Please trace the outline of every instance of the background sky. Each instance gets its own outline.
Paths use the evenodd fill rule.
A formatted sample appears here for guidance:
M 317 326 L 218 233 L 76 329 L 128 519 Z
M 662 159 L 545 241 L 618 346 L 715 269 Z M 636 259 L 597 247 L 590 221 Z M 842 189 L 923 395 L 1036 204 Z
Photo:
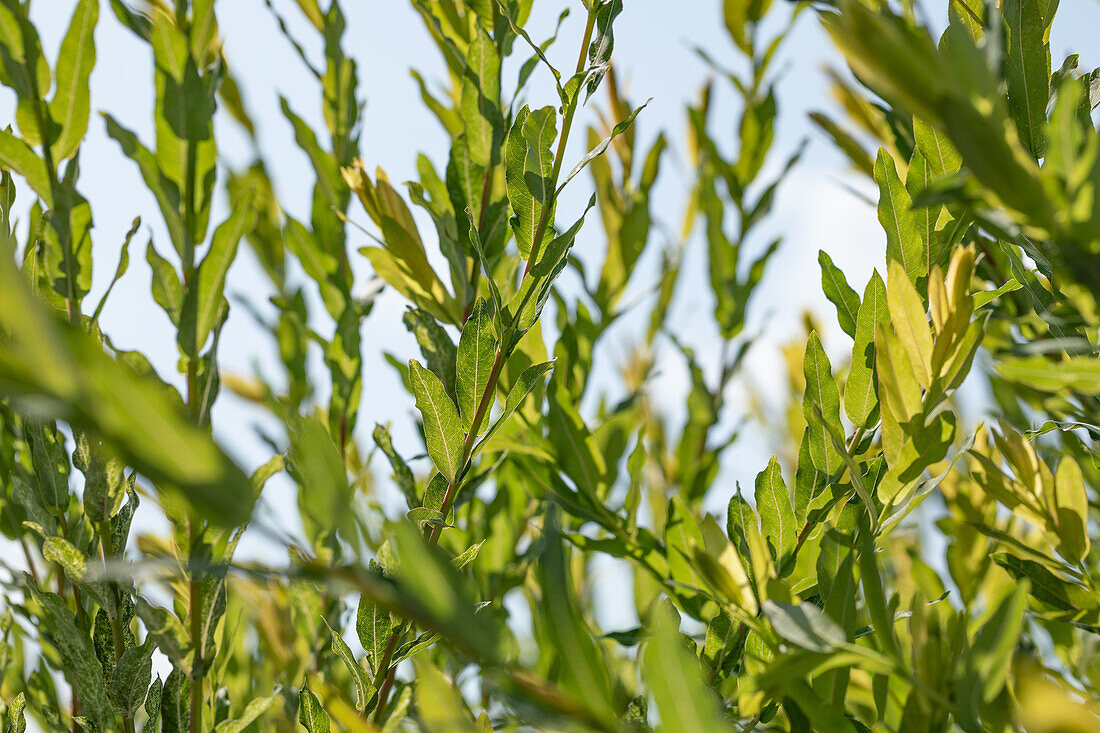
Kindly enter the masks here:
M 849 189 L 876 197 L 863 180 L 849 174 L 843 158 L 806 119 L 811 110 L 833 110 L 824 68 L 843 66 L 811 11 L 800 16 L 779 60 L 779 120 L 770 167 L 774 169 L 805 137 L 811 141 L 805 156 L 781 190 L 772 220 L 753 245 L 761 248 L 775 231 L 786 241 L 769 265 L 746 331 L 764 330 L 744 367 L 753 387 L 770 400 L 781 400 L 786 370 L 776 347 L 799 335 L 805 309 L 820 313 L 826 347 L 836 364 L 851 350 L 820 290 L 816 250 L 825 249 L 858 291 L 884 259 L 884 239 L 872 207 Z M 96 36 L 98 62 L 92 77 L 92 121 L 82 154 L 81 188 L 94 211 L 94 285 L 87 303 L 97 303 L 114 271 L 123 238 L 136 214 L 145 221 L 130 250 L 130 268 L 104 309 L 101 325 L 119 348 L 143 350 L 165 380 L 178 384 L 176 338 L 167 317 L 152 301 L 144 247 L 150 235 L 163 254 L 171 252 L 152 196 L 145 189 L 136 168 L 107 136 L 97 111 L 107 111 L 147 142 L 152 142 L 153 80 L 151 50 L 117 22 L 104 0 Z M 721 64 L 736 68 L 738 58 L 721 22 L 721 0 L 628 0 L 615 28 L 614 62 L 634 104 L 653 99 L 635 122 L 639 149 L 646 150 L 660 130 L 673 142 L 654 195 L 654 218 L 672 232 L 678 227 L 692 176 L 684 157 L 685 107 L 713 73 L 692 50 L 698 45 Z M 417 13 L 401 0 L 345 0 L 347 52 L 356 60 L 365 109 L 361 152 L 368 169 L 381 166 L 395 183 L 415 178 L 415 156 L 423 150 L 442 170 L 450 141 L 423 103 L 409 69 L 416 68 L 430 84 L 444 82 L 447 73 Z M 226 55 L 240 84 L 281 201 L 291 214 L 307 219 L 313 173 L 279 109 L 279 94 L 286 96 L 297 113 L 320 129 L 320 89 L 279 31 L 263 0 L 221 0 L 217 7 Z M 363 326 L 364 384 L 357 439 L 368 450 L 374 422 L 391 422 L 397 449 L 407 456 L 420 452 L 411 400 L 382 356 L 387 350 L 403 361 L 419 353 L 401 322 L 404 299 L 387 289 Z M 696 236 L 689 245 L 671 323 L 683 341 L 694 348 L 712 381 L 717 376 L 719 342 L 712 318 L 703 242 Z M 1100 4 L 1092 0 L 1063 0 L 1050 40 L 1055 68 L 1071 50 L 1081 52 L 1081 69 L 1100 65 Z M 233 308 L 220 344 L 222 370 L 249 375 L 257 366 L 275 374 L 278 361 L 271 344 L 240 306 Z M 249 470 L 267 460 L 270 450 L 255 437 L 253 426 L 263 415 L 225 390 L 214 409 L 215 436 Z M 527 28 L 536 40 L 548 37 L 563 6 L 572 9 L 549 56 L 558 68 L 572 68 L 584 23 L 580 0 L 538 0 Z M 750 429 L 728 453 L 709 508 L 721 516 L 736 481 L 749 486 L 769 455 L 767 435 Z M 615 390 L 615 369 L 639 336 L 645 318 L 627 319 L 602 341 L 593 391 Z M 52 63 L 76 0 L 37 0 L 32 13 Z M 268 296 L 265 277 L 248 247 L 242 245 L 226 289 L 261 305 Z M 686 368 L 674 350 L 664 349 L 655 396 L 678 416 L 687 384 Z M 288 480 L 272 480 L 259 509 L 265 521 L 296 532 L 293 488 Z M 736 117 L 728 83 L 718 78 L 712 119 L 715 138 L 727 149 L 736 142 Z M 235 168 L 252 160 L 252 144 L 226 115 L 216 122 L 220 154 Z M 311 57 L 319 58 L 320 43 L 291 0 L 273 1 Z M 590 178 L 582 174 L 566 190 L 559 205 L 562 221 L 573 221 L 591 192 Z M 575 251 L 583 259 L 602 258 L 603 232 L 594 215 L 579 235 Z M 526 95 L 533 106 L 557 103 L 544 68 L 539 68 Z M 585 135 L 578 132 L 595 118 L 589 108 L 578 115 L 565 162 L 569 167 L 584 154 Z M 728 397 L 725 426 L 735 425 L 746 404 L 744 384 L 734 384 Z M 639 264 L 630 292 L 640 294 L 657 279 L 652 258 Z M 0 90 L 0 125 L 14 119 L 14 95 Z M 245 557 L 270 552 L 272 547 L 255 536 L 241 546 Z M 164 529 L 163 518 L 145 511 L 138 529 Z M 941 28 L 946 11 L 937 4 L 925 12 Z M 348 230 L 352 252 L 368 242 L 359 232 Z M 419 226 L 431 250 L 431 225 L 417 213 Z M 353 254 L 362 284 L 370 273 L 362 258 Z M 224 200 L 218 200 L 212 222 L 224 216 Z M 29 206 L 25 186 L 20 186 L 22 210 Z M 776 0 L 779 18 L 791 11 Z

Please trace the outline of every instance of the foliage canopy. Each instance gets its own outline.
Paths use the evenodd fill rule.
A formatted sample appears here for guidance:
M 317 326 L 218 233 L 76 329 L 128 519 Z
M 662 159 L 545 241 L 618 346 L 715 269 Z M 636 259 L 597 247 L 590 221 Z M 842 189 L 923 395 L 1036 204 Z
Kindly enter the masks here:
M 1054 68 L 1048 39 L 1058 2 L 950 0 L 946 31 L 934 36 L 912 4 L 854 0 L 772 7 L 770 0 L 724 0 L 730 60 L 706 59 L 740 103 L 732 120 L 713 111 L 709 84 L 687 110 L 688 140 L 642 140 L 612 62 L 622 0 L 583 0 L 584 37 L 565 39 L 528 23 L 533 0 L 412 0 L 448 71 L 439 92 L 413 73 L 451 145 L 445 162 L 418 157 L 418 179 L 397 187 L 358 156 L 377 141 L 362 133 L 359 76 L 339 1 L 297 0 L 297 11 L 322 41 L 315 60 L 277 19 L 317 83 L 324 125 L 313 129 L 288 98 L 280 108 L 313 172 L 309 217 L 294 218 L 281 207 L 260 146 L 252 165 L 234 169 L 219 156 L 215 117 L 225 113 L 255 140 L 255 127 L 221 47 L 214 0 L 78 1 L 56 59 L 45 55 L 26 0 L 0 0 L 0 78 L 17 103 L 0 136 L 0 528 L 22 559 L 7 558 L 0 649 L 3 730 L 180 731 L 485 730 L 1090 731 L 1100 730 L 1100 556 L 1093 547 L 1100 476 L 1100 308 L 1100 132 L 1100 71 L 1080 71 L 1076 54 Z M 821 285 L 851 352 L 832 364 L 815 325 L 787 350 L 789 403 L 753 416 L 775 447 L 749 493 L 720 479 L 720 460 L 739 435 L 723 416 L 755 336 L 746 317 L 779 241 L 766 241 L 778 190 L 801 154 L 776 160 L 778 54 L 795 20 L 822 23 L 849 68 L 831 72 L 842 118 L 814 112 L 810 119 L 876 189 L 887 263 L 864 284 L 850 283 L 827 252 L 820 252 Z M 151 141 L 105 112 L 101 123 L 155 199 L 165 235 L 146 244 L 152 296 L 177 338 L 181 390 L 160 377 L 143 353 L 116 348 L 98 319 L 142 226 L 135 218 L 110 287 L 92 303 L 93 211 L 80 190 L 80 149 L 89 127 L 97 23 L 121 23 L 149 46 L 156 91 Z M 401 294 L 418 354 L 386 354 L 408 392 L 423 445 L 396 445 L 387 425 L 359 425 L 365 388 L 363 331 L 380 285 Z M 226 275 L 243 246 L 261 263 L 269 292 L 239 302 L 277 349 L 277 375 L 245 377 L 219 371 L 218 343 L 230 311 Z M 224 389 L 254 403 L 281 426 L 267 461 L 249 476 L 212 437 L 211 406 Z M 680 258 L 690 246 L 704 250 L 722 360 L 708 365 L 680 341 L 670 308 L 681 289 Z M 234 559 L 244 532 L 273 532 L 252 518 L 267 481 L 283 473 L 295 488 L 303 536 L 276 536 L 291 558 L 284 564 Z M 673 146 L 688 160 L 692 186 L 679 229 L 657 222 L 650 197 Z M 619 371 L 622 400 L 588 379 L 609 357 L 600 340 L 630 311 L 648 315 Z M 614 599 L 638 624 L 613 631 L 596 625 L 598 572 L 610 562 L 632 581 L 633 596 Z M 691 383 L 681 411 L 666 413 L 651 392 L 660 363 L 686 362 Z M 371 469 L 384 464 L 407 506 L 395 514 Z M 130 532 L 137 511 L 167 517 L 167 535 Z M 957 406 L 958 391 L 989 392 L 980 422 Z M 558 200 L 566 184 L 594 191 L 580 210 Z M 535 73 L 551 77 L 556 97 L 537 100 L 528 83 Z M 582 231 L 587 246 L 602 228 L 602 258 L 573 255 Z M 589 152 L 575 163 L 565 160 L 568 138 L 583 135 Z M 646 259 L 662 262 L 656 283 L 638 276 Z M 724 521 L 703 508 L 716 499 L 729 503 Z M 561 46 L 576 68 L 553 66 Z

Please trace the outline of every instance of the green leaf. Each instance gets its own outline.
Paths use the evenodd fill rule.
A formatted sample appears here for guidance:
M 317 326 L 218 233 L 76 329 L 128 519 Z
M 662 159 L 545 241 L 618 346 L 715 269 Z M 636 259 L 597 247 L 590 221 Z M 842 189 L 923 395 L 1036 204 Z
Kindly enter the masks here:
M 419 659 L 415 663 L 417 678 L 415 693 L 419 722 L 428 733 L 477 733 L 478 729 L 472 716 L 455 683 L 446 679 L 436 666 Z
M 22 176 L 39 197 L 43 199 L 47 206 L 52 206 L 53 196 L 52 188 L 50 181 L 53 174 L 29 145 L 8 130 L 0 130 L 0 167 L 10 170 Z
M 569 559 L 558 530 L 557 508 L 551 508 L 543 534 L 543 544 L 539 562 L 539 577 L 542 589 L 542 598 L 539 608 L 543 615 L 542 627 L 561 661 L 562 685 L 599 719 L 615 720 L 615 706 L 607 673 L 606 661 L 580 613 L 581 605 L 575 594 L 569 571 Z
M 165 312 L 174 325 L 179 325 L 184 301 L 184 295 L 183 286 L 175 269 L 168 261 L 158 254 L 151 240 L 147 243 L 146 259 L 152 270 L 151 290 L 154 300 Z
M 606 468 L 603 456 L 584 421 L 574 408 L 572 397 L 565 388 L 558 388 L 556 382 L 551 382 L 549 393 L 549 404 L 548 425 L 550 441 L 554 448 L 560 469 L 574 482 L 579 490 L 590 498 L 598 497 L 605 478 Z
M 886 255 L 888 261 L 895 261 L 901 264 L 910 279 L 914 281 L 920 276 L 927 274 L 927 258 L 924 246 L 919 236 L 916 221 L 913 214 L 911 198 L 898 176 L 893 158 L 885 150 L 880 148 L 875 162 L 874 177 L 880 191 L 880 196 L 877 208 L 878 218 L 886 233 L 887 242 Z
M 475 164 L 484 167 L 494 164 L 499 157 L 498 132 L 502 125 L 500 109 L 500 78 L 501 62 L 494 40 L 477 24 L 466 56 L 466 67 L 462 82 L 460 110 L 470 157 Z
M 117 141 L 124 153 L 137 164 L 146 187 L 155 197 L 176 253 L 182 256 L 185 248 L 185 241 L 182 218 L 180 214 L 181 197 L 178 186 L 164 175 L 154 154 L 140 142 L 134 133 L 118 124 L 110 115 L 104 114 L 108 135 Z
M 25 733 L 26 729 L 26 723 L 25 714 L 26 702 L 24 693 L 20 692 L 11 702 L 7 704 L 5 712 L 5 718 L 4 733 Z
M 368 662 L 372 670 L 377 674 L 379 664 L 394 628 L 394 624 L 388 611 L 369 599 L 361 595 L 356 616 L 356 629 L 358 637 L 367 655 Z
M 270 696 L 257 698 L 250 701 L 237 718 L 222 721 L 215 726 L 213 733 L 243 733 L 266 712 L 284 699 L 281 694 L 274 694 Z
M 332 628 L 326 619 L 322 619 L 330 633 L 331 641 L 331 649 L 340 659 L 351 675 L 356 691 L 356 709 L 361 712 L 365 710 L 367 704 L 374 691 L 365 671 L 357 662 L 352 651 L 341 634 Z
M 615 20 L 623 9 L 623 0 L 603 0 L 598 4 L 593 0 L 590 11 L 596 13 L 594 33 L 588 49 L 589 64 L 593 69 L 588 79 L 586 87 L 586 100 L 596 91 L 609 66 L 614 45 L 613 26 Z
M 415 490 L 415 478 L 410 468 L 404 459 L 397 453 L 392 444 L 392 438 L 386 427 L 381 425 L 376 425 L 372 433 L 375 443 L 387 458 L 393 471 L 393 478 L 398 487 L 408 496 L 413 494 Z
M 541 381 L 544 376 L 554 368 L 554 361 L 550 361 L 530 366 L 522 372 L 509 392 L 502 410 L 475 448 L 475 452 L 479 451 L 501 429 L 511 416 L 515 412 Z
M 644 104 L 634 109 L 628 117 L 616 124 L 609 135 L 601 140 L 576 164 L 559 184 L 557 189 L 559 193 L 568 183 L 590 163 L 605 152 L 613 140 L 628 130 L 637 116 L 648 104 L 650 100 Z
M 662 609 L 656 614 L 657 621 L 652 638 L 643 651 L 642 674 L 656 703 L 661 718 L 661 730 L 670 733 L 727 733 L 733 730 L 723 719 L 715 696 L 703 678 L 698 660 L 686 650 L 678 629 L 678 618 Z
M 1096 602 L 1083 587 L 1067 581 L 1036 562 L 1020 558 L 1014 555 L 1002 552 L 993 554 L 991 558 L 1017 580 L 1026 579 L 1030 581 L 1030 593 L 1036 599 L 1058 610 L 1074 613 L 1096 606 Z
M 868 532 L 861 531 L 858 558 L 861 585 L 863 589 L 867 613 L 871 620 L 882 649 L 896 659 L 900 653 L 892 617 L 888 610 L 883 581 L 875 555 L 875 546 L 873 536 Z
M 190 682 L 188 676 L 178 668 L 174 668 L 166 680 L 163 687 L 160 711 L 161 713 L 162 733 L 188 733 L 191 727 L 190 723 L 191 719 L 189 702 L 190 696 Z
M 403 315 L 403 321 L 407 329 L 414 334 L 428 368 L 440 378 L 448 395 L 456 395 L 456 349 L 447 331 L 427 312 L 418 308 L 411 308 Z
M 36 597 L 46 611 L 52 643 L 60 657 L 61 667 L 80 700 L 82 714 L 103 730 L 111 729 L 115 721 L 114 712 L 104 686 L 103 673 L 88 635 L 77 626 L 76 620 L 64 601 L 52 592 L 36 591 Z
M 1072 456 L 1064 456 L 1057 467 L 1053 507 L 1059 541 L 1058 548 L 1060 554 L 1072 563 L 1079 563 L 1088 555 L 1090 548 L 1090 539 L 1087 531 L 1089 502 L 1083 475 L 1080 466 Z
M 1071 356 L 1055 362 L 1042 354 L 1024 357 L 1009 358 L 996 365 L 997 370 L 1005 379 L 1045 392 L 1057 392 L 1068 389 L 1087 395 L 1100 395 L 1100 360 L 1094 356 Z
M 958 172 L 961 167 L 961 157 L 946 135 L 919 118 L 914 118 L 913 125 L 915 141 L 918 149 L 929 167 L 933 180 L 949 176 Z
M 839 324 L 844 332 L 855 339 L 856 333 L 857 316 L 860 306 L 860 300 L 858 295 L 848 284 L 842 272 L 835 265 L 827 253 L 823 249 L 819 253 L 819 262 L 822 273 L 822 287 L 826 296 L 836 308 Z
M 409 378 L 416 401 L 416 407 L 422 413 L 427 451 L 436 467 L 449 482 L 453 483 L 464 463 L 464 437 L 461 420 L 456 406 L 447 395 L 438 377 L 415 360 L 409 360 Z
M 309 688 L 307 683 L 299 692 L 298 722 L 303 725 L 308 733 L 330 733 L 330 718 L 315 695 Z
M 839 408 L 839 392 L 831 370 L 831 365 L 824 351 L 819 338 L 815 332 L 810 334 L 806 347 L 803 363 L 803 370 L 806 382 L 806 390 L 803 402 L 803 410 L 809 430 L 809 446 L 812 463 L 821 472 L 830 475 L 840 467 L 841 460 L 830 440 L 825 426 L 816 415 L 814 404 L 818 407 L 825 420 L 835 425 L 840 425 Z
M 493 394 L 486 392 L 497 353 L 498 344 L 494 334 L 492 305 L 487 301 L 480 298 L 475 304 L 468 319 L 463 327 L 457 352 L 456 387 L 463 428 L 466 433 L 472 432 L 475 416 L 484 399 L 487 403 L 483 409 L 486 416 L 492 406 Z
M 1006 31 L 1005 68 L 1009 106 L 1015 120 L 1020 139 L 1026 149 L 1036 158 L 1044 157 L 1046 149 L 1046 113 L 1049 96 L 1049 85 L 1051 66 L 1049 45 L 1045 42 L 1044 3 L 1039 0 L 1005 0 L 1003 14 Z
M 895 261 L 888 261 L 888 274 L 887 303 L 891 322 L 898 339 L 908 355 L 911 366 L 915 367 L 915 375 L 921 385 L 927 388 L 932 382 L 932 362 L 933 342 L 924 305 L 901 264 Z
M 514 213 L 510 221 L 521 256 L 526 259 L 534 249 L 541 251 L 541 242 L 534 242 L 540 221 L 544 215 L 548 217 L 544 233 L 553 231 L 553 210 L 544 214 L 545 207 L 554 206 L 554 183 L 551 178 L 553 165 L 551 147 L 557 136 L 555 110 L 551 106 L 532 111 L 525 105 L 517 114 L 507 137 L 505 168 L 508 199 Z
M 108 693 L 112 703 L 121 715 L 132 717 L 145 700 L 151 678 L 152 662 L 152 655 L 155 648 L 151 640 L 147 639 L 145 643 L 140 646 L 131 647 L 124 652 L 115 667 L 111 677 Z
M 59 52 L 56 73 L 56 91 L 49 105 L 49 114 L 60 128 L 60 133 L 51 146 L 55 161 L 67 159 L 75 153 L 87 130 L 89 117 L 89 78 L 96 59 L 94 34 L 99 12 L 99 0 L 80 0 L 74 12 Z
M 796 539 L 795 519 L 790 494 L 783 480 L 777 456 L 773 455 L 766 469 L 757 475 L 755 482 L 755 499 L 760 518 L 760 531 L 774 550 L 774 559 L 780 561 L 793 549 Z
M 806 602 L 795 605 L 768 600 L 763 603 L 762 609 L 776 633 L 785 640 L 808 651 L 826 654 L 846 645 L 848 640 L 844 630 L 815 606 Z
M 845 413 L 856 426 L 865 426 L 875 412 L 878 405 L 878 399 L 876 391 L 874 337 L 877 326 L 888 320 L 887 290 L 876 269 L 867 285 L 857 317 L 852 356 L 852 362 L 844 392 Z
M 991 703 L 1004 686 L 1025 624 L 1025 615 L 1030 584 L 1025 581 L 1016 584 L 977 633 L 971 645 L 967 667 L 976 673 L 980 685 L 981 703 Z
M 290 445 L 287 455 L 287 468 L 298 483 L 309 490 L 300 495 L 299 508 L 304 518 L 312 522 L 323 532 L 341 526 L 342 521 L 347 518 L 351 492 L 343 458 L 329 433 L 319 418 L 315 416 L 299 416 L 291 422 L 291 427 L 288 431 Z
M 150 686 L 146 696 L 144 707 L 147 717 L 146 721 L 142 728 L 142 733 L 158 733 L 161 715 L 161 705 L 163 689 L 163 683 L 158 676 Z
M 137 597 L 135 610 L 149 634 L 154 640 L 158 649 L 167 656 L 175 668 L 189 672 L 193 658 L 189 632 L 184 628 L 182 623 L 169 611 L 149 604 L 143 598 Z
M 246 195 L 238 199 L 230 216 L 215 229 L 209 250 L 199 266 L 195 280 L 188 289 L 182 305 L 180 320 L 180 349 L 187 357 L 195 358 L 204 346 L 211 332 L 228 307 L 223 294 L 227 274 L 230 266 L 235 258 L 240 240 L 252 227 L 255 221 L 255 213 L 252 196 Z

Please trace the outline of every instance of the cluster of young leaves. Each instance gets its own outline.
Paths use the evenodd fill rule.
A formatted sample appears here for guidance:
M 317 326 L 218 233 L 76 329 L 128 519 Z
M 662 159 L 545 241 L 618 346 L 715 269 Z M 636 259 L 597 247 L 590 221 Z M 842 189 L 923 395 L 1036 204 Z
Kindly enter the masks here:
M 715 131 L 709 85 L 687 112 L 692 185 L 676 242 L 663 244 L 650 206 L 668 141 L 639 144 L 633 107 L 610 66 L 622 0 L 583 0 L 584 30 L 571 76 L 552 65 L 558 33 L 540 42 L 527 24 L 533 0 L 412 0 L 448 71 L 440 88 L 412 74 L 450 142 L 445 168 L 422 155 L 404 191 L 361 161 L 359 80 L 338 1 L 297 0 L 297 11 L 321 40 L 318 61 L 272 5 L 277 24 L 317 83 L 324 128 L 314 130 L 286 98 L 280 105 L 295 142 L 315 170 L 308 220 L 283 211 L 262 152 L 243 170 L 225 170 L 215 147 L 215 111 L 227 112 L 255 141 L 255 125 L 222 52 L 212 0 L 110 7 L 153 51 L 155 140 L 151 148 L 108 115 L 106 129 L 137 167 L 163 218 L 147 247 L 153 296 L 177 334 L 181 391 L 166 384 L 141 353 L 116 350 L 84 299 L 91 285 L 91 210 L 77 190 L 79 146 L 87 130 L 98 1 L 80 0 L 54 65 L 44 57 L 25 2 L 0 0 L 0 79 L 18 98 L 15 128 L 0 133 L 0 485 L 0 531 L 24 548 L 25 567 L 12 568 L 0 630 L 3 729 L 24 730 L 28 716 L 47 729 L 148 731 L 589 729 L 598 730 L 1095 730 L 1100 682 L 1093 659 L 1100 613 L 1089 517 L 1098 480 L 1097 221 L 1093 206 L 1100 138 L 1091 120 L 1100 75 L 1077 73 L 1075 56 L 1052 73 L 1048 40 L 1054 9 L 1028 0 L 988 6 L 952 0 L 949 27 L 938 43 L 903 9 L 840 0 L 818 11 L 860 84 L 835 73 L 838 95 L 860 133 L 819 113 L 812 118 L 878 187 L 886 266 L 859 293 L 822 251 L 822 287 L 851 346 L 851 361 L 835 370 L 816 331 L 795 348 L 790 438 L 755 478 L 752 501 L 720 479 L 728 394 L 751 345 L 749 307 L 779 242 L 757 242 L 797 153 L 770 168 L 778 110 L 774 63 L 791 26 L 765 37 L 765 16 L 800 17 L 761 1 L 725 0 L 721 9 L 738 73 L 703 53 L 738 98 L 735 153 Z M 364 381 L 361 327 L 381 286 L 401 294 L 418 358 L 387 354 L 415 405 L 422 445 L 398 450 L 387 426 L 357 427 Z M 244 239 L 269 278 L 269 303 L 235 299 L 276 345 L 282 374 L 219 375 L 216 348 L 229 311 L 225 277 Z M 721 361 L 706 370 L 670 317 L 685 249 L 705 246 Z M 211 407 L 223 383 L 282 426 L 259 431 L 274 456 L 249 478 L 211 439 Z M 266 480 L 284 471 L 297 491 L 301 536 L 257 526 L 286 545 L 287 564 L 233 561 Z M 599 393 L 591 374 L 607 367 L 606 334 L 643 302 L 650 321 L 620 369 L 621 392 Z M 665 414 L 652 389 L 660 364 L 680 354 L 691 378 L 683 414 Z M 969 423 L 952 398 L 963 385 L 988 381 L 997 430 Z M 603 91 L 608 105 L 587 130 L 587 155 L 563 170 L 576 115 Z M 154 500 L 173 527 L 167 536 L 129 533 L 142 496 Z M 370 472 L 380 453 L 408 507 L 396 518 Z M 558 211 L 560 192 L 591 177 L 594 193 L 583 211 Z M 608 561 L 632 581 L 632 598 L 597 592 Z M 559 98 L 542 107 L 528 100 L 531 76 L 548 75 Z M 16 227 L 14 172 L 34 199 L 28 224 Z M 609 605 L 637 625 L 601 630 L 593 618 Z M 941 505 L 934 543 L 912 512 Z M 597 208 L 606 246 L 593 252 L 585 217 Z M 211 228 L 218 180 L 226 181 L 227 218 Z M 125 275 L 134 221 L 112 283 Z M 435 235 L 422 233 L 410 204 L 422 210 Z M 725 526 L 705 505 L 728 502 Z

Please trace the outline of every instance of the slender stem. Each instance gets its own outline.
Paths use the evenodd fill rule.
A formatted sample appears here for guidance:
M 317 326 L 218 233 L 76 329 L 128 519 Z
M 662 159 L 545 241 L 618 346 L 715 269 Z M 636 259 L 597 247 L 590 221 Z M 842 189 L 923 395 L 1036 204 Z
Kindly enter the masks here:
M 507 346 L 515 332 L 515 321 L 507 327 L 496 353 L 487 384 L 482 394 L 470 429 L 465 437 L 463 455 L 460 463 L 461 469 L 447 486 L 441 506 L 441 514 L 445 518 L 456 497 L 458 488 L 467 471 L 470 458 L 483 421 L 492 403 L 492 398 L 508 355 Z M 549 222 L 549 218 L 555 202 L 557 182 L 573 117 L 578 106 L 575 102 L 566 109 L 551 176 L 552 192 L 550 201 L 544 206 L 532 244 L 532 249 L 521 278 L 520 287 L 538 257 L 541 241 Z M 379 674 L 383 679 L 373 717 L 376 723 L 380 722 L 392 687 L 396 670 L 392 663 L 392 656 L 404 631 L 404 624 L 393 631 L 378 668 Z M 595 22 L 595 12 L 589 12 L 577 64 L 576 74 L 583 70 Z M 487 195 L 490 183 L 487 172 L 482 198 L 482 207 L 479 218 L 479 234 L 484 225 Z M 436 545 L 442 532 L 442 523 L 433 525 L 426 538 L 429 544 Z M 531 292 L 530 290 L 516 311 L 517 315 L 522 311 Z

